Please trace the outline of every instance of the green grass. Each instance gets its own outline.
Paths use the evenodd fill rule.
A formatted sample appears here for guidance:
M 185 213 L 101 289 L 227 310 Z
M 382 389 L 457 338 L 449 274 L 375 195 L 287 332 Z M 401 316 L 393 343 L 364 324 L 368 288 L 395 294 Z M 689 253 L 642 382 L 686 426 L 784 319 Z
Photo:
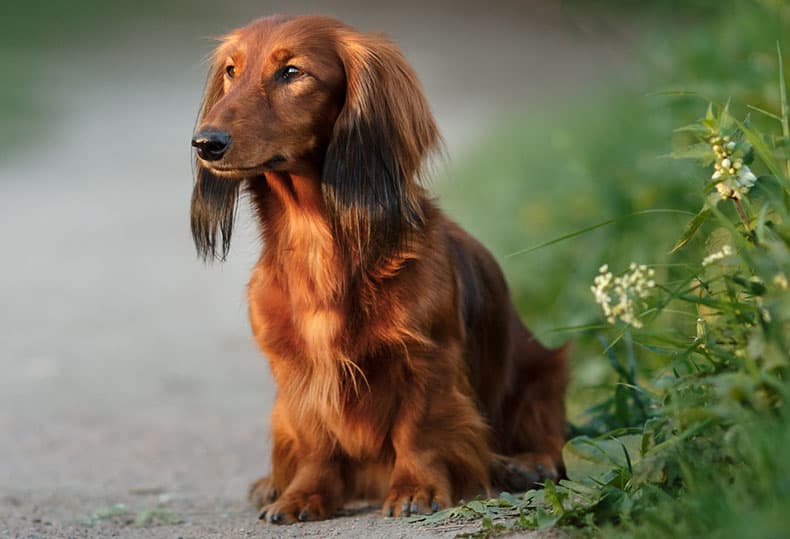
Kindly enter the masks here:
M 790 535 L 790 467 L 784 455 L 790 433 L 786 401 L 790 346 L 790 293 L 781 277 L 790 278 L 790 140 L 785 74 L 788 69 L 785 38 L 790 35 L 790 4 L 781 1 L 695 2 L 677 29 L 664 18 L 644 35 L 641 83 L 536 115 L 511 117 L 441 185 L 444 207 L 492 249 L 502 263 L 523 317 L 545 342 L 574 341 L 574 364 L 568 403 L 573 435 L 564 452 L 569 478 L 523 496 L 506 495 L 492 500 L 477 500 L 427 519 L 479 519 L 481 537 L 513 529 L 562 527 L 573 535 L 656 537 L 778 537 Z M 632 261 L 652 267 L 656 284 L 636 305 L 643 327 L 607 322 L 589 287 L 604 263 L 616 275 L 627 272 Z M 720 195 L 712 176 L 717 158 L 710 140 L 716 136 L 732 137 L 731 163 L 739 158 L 759 179 L 738 202 Z M 735 253 L 703 266 L 702 261 L 727 246 Z

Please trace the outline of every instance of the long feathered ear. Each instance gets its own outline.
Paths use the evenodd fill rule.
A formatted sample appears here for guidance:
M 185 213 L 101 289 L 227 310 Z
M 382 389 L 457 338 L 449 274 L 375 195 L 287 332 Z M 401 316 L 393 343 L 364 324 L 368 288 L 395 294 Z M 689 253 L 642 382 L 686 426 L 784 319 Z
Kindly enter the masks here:
M 419 173 L 425 157 L 440 141 L 439 133 L 416 75 L 393 43 L 382 37 L 348 32 L 340 36 L 338 53 L 344 65 L 347 82 L 345 103 L 336 121 L 325 159 L 322 182 L 324 200 L 336 235 L 343 248 L 363 267 L 382 261 L 403 245 L 411 233 L 420 229 L 424 221 L 422 203 L 424 192 L 419 182 Z
M 193 188 L 191 204 L 191 229 L 198 256 L 205 261 L 216 259 L 225 260 L 229 250 L 241 182 L 238 180 L 218 177 L 205 168 L 195 156 L 195 184 Z M 216 55 L 208 76 L 197 122 L 199 126 L 207 114 L 222 95 L 223 81 L 221 71 L 223 66 L 220 56 Z

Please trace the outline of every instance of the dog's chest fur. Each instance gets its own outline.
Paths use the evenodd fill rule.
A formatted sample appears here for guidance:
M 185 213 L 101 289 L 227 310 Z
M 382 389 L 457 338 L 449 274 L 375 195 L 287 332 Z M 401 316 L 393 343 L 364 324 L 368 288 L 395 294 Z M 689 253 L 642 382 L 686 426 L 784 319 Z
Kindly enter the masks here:
M 348 354 L 344 333 L 345 328 L 343 271 L 340 267 L 335 244 L 329 225 L 321 215 L 310 208 L 286 205 L 281 219 L 268 225 L 264 255 L 254 270 L 249 284 L 248 297 L 252 328 L 258 344 L 268 357 L 281 397 L 291 400 L 294 405 L 288 408 L 299 415 L 293 420 L 314 423 L 314 428 L 331 434 L 347 454 L 360 459 L 379 454 L 387 432 L 378 417 L 364 374 Z

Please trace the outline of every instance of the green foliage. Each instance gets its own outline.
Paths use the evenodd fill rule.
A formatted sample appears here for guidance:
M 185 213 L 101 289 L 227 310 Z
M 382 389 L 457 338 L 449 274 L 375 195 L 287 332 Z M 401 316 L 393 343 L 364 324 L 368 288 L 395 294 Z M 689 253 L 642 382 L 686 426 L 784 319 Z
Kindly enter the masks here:
M 546 121 L 536 135 L 523 134 L 523 125 L 506 127 L 448 188 L 451 207 L 502 258 L 521 310 L 541 336 L 557 342 L 573 335 L 576 361 L 569 403 L 572 436 L 563 451 L 568 478 L 518 496 L 506 493 L 492 500 L 477 500 L 418 520 L 428 524 L 451 520 L 479 520 L 480 528 L 473 536 L 486 537 L 508 531 L 557 527 L 603 536 L 666 537 L 782 537 L 790 535 L 790 464 L 784 456 L 790 437 L 787 373 L 790 364 L 790 118 L 781 43 L 766 44 L 766 30 L 781 29 L 771 39 L 790 34 L 788 5 L 769 2 L 722 3 L 708 21 L 660 48 L 648 37 L 652 54 L 662 60 L 646 82 L 657 87 L 676 76 L 694 90 L 644 98 L 645 92 L 624 92 L 589 109 L 579 106 L 570 119 Z M 589 293 L 595 269 L 602 264 L 596 295 L 598 303 L 647 298 L 636 319 L 604 317 Z M 633 260 L 653 268 L 656 284 L 648 296 L 620 293 L 616 287 L 638 286 L 626 279 Z M 771 51 L 771 71 L 767 70 L 763 50 Z M 490 207 L 509 219 L 491 220 Z
M 77 516 L 76 522 L 80 525 L 86 527 L 93 527 L 100 522 L 110 520 L 116 518 L 122 518 L 129 517 L 131 514 L 126 505 L 122 504 L 116 504 L 112 506 L 100 508 L 95 511 L 90 515 Z
M 161 525 L 174 525 L 184 523 L 183 517 L 175 513 L 164 509 L 158 508 L 144 510 L 138 513 L 134 513 L 124 504 L 116 504 L 108 507 L 99 508 L 90 515 L 77 516 L 76 522 L 82 527 L 92 528 L 106 521 L 112 521 L 116 524 L 125 526 L 146 527 Z

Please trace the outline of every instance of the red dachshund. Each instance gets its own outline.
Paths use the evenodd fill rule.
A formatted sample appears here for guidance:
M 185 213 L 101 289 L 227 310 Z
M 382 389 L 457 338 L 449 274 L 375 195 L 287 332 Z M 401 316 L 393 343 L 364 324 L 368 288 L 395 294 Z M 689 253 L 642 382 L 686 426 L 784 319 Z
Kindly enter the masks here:
M 566 374 L 564 352 L 543 348 L 519 320 L 501 271 L 490 253 L 439 210 L 420 182 L 420 168 L 441 139 L 416 75 L 394 44 L 382 36 L 360 33 L 331 18 L 311 17 L 261 19 L 226 36 L 214 55 L 193 144 L 197 150 L 197 177 L 192 200 L 192 233 L 202 258 L 226 258 L 240 187 L 249 193 L 266 245 L 248 284 L 249 311 L 255 339 L 268 358 L 278 388 L 272 415 L 273 449 L 271 474 L 251 485 L 250 498 L 270 523 L 327 518 L 351 498 L 383 499 L 383 514 L 395 516 L 437 511 L 466 496 L 496 488 L 522 490 L 561 472 Z

